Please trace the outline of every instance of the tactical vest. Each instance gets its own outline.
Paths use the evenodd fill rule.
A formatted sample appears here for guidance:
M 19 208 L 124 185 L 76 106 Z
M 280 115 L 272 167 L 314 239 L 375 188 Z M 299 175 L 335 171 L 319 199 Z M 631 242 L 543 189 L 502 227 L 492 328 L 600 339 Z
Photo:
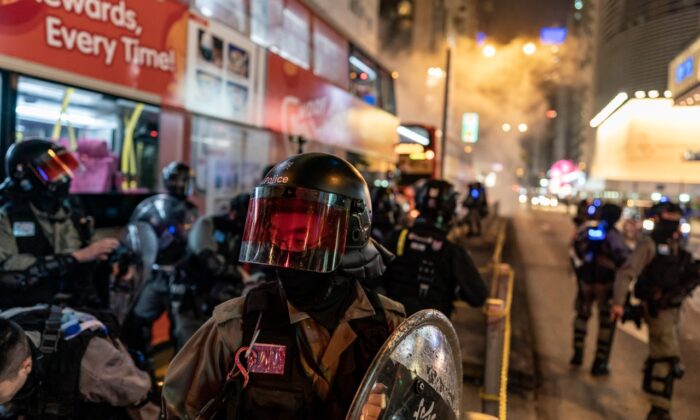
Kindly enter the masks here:
M 605 273 L 600 271 L 596 263 L 598 258 L 602 253 L 607 237 L 599 239 L 590 237 L 589 231 L 605 232 L 602 234 L 607 235 L 607 230 L 597 225 L 590 225 L 582 228 L 577 232 L 573 242 L 573 248 L 578 258 L 582 261 L 582 265 L 577 268 L 577 278 L 587 284 L 600 283 L 608 283 L 610 279 L 609 273 Z M 607 279 L 599 278 L 600 276 L 607 277 Z
M 692 260 L 692 256 L 683 249 L 679 249 L 679 254 L 660 255 L 657 251 L 655 256 L 639 276 L 635 286 L 635 295 L 639 298 L 646 301 L 652 305 L 655 309 L 664 309 L 680 306 L 684 297 L 683 290 L 684 271 Z M 655 300 L 654 296 L 660 292 L 661 298 Z
M 616 272 L 614 257 L 609 238 L 615 235 L 621 235 L 616 229 L 611 229 L 606 233 L 606 237 L 601 246 L 595 262 L 594 281 L 596 283 L 600 283 L 612 285 L 614 283 Z M 602 263 L 604 259 L 606 263 Z
M 243 343 L 249 343 L 254 335 L 258 317 L 262 314 L 257 344 L 270 344 L 283 346 L 287 349 L 281 374 L 250 373 L 250 381 L 237 397 L 230 398 L 225 419 L 297 419 L 302 420 L 344 418 L 364 376 L 377 353 L 390 333 L 385 314 L 377 295 L 370 291 L 366 293 L 375 311 L 374 316 L 353 320 L 348 322 L 357 336 L 354 342 L 341 356 L 339 366 L 328 397 L 325 401 L 321 401 L 313 390 L 311 380 L 306 374 L 302 366 L 301 357 L 321 376 L 320 367 L 313 361 L 311 351 L 298 325 L 290 323 L 287 303 L 277 283 L 270 283 L 253 290 L 247 295 L 243 323 Z
M 28 202 L 23 200 L 16 200 L 5 205 L 4 211 L 8 218 L 11 228 L 14 232 L 16 226 L 24 225 L 27 229 L 27 236 L 14 234 L 14 238 L 19 254 L 30 254 L 36 257 L 45 257 L 56 253 L 51 243 L 45 234 Z M 64 291 L 69 287 L 59 278 L 46 278 L 27 288 L 19 290 L 2 290 L 5 299 L 0 299 L 0 307 L 17 306 L 29 306 L 39 303 L 51 302 L 56 294 Z M 78 211 L 71 211 L 69 215 L 70 220 L 79 234 L 82 247 L 88 246 L 92 235 L 89 223 Z M 8 306 L 3 300 L 8 300 Z M 79 277 L 84 278 L 82 273 Z
M 41 331 L 41 342 L 38 348 L 32 345 L 32 352 L 34 361 L 33 370 L 26 386 L 34 389 L 23 389 L 13 401 L 18 410 L 18 414 L 29 420 L 87 419 L 104 420 L 126 418 L 124 409 L 101 404 L 91 403 L 82 400 L 79 389 L 81 361 L 91 339 L 98 336 L 107 337 L 101 332 L 88 330 L 69 340 L 61 339 L 61 309 L 57 305 L 44 309 L 26 311 L 10 318 L 26 331 Z
M 450 268 L 448 258 L 448 248 L 451 244 L 443 232 L 435 231 L 420 231 L 405 229 L 400 232 L 396 249 L 396 254 L 398 258 L 390 268 L 385 278 L 385 286 L 389 297 L 397 300 L 404 304 L 407 316 L 426 308 L 435 308 L 446 314 L 452 312 L 452 303 L 454 299 L 454 286 L 450 280 Z

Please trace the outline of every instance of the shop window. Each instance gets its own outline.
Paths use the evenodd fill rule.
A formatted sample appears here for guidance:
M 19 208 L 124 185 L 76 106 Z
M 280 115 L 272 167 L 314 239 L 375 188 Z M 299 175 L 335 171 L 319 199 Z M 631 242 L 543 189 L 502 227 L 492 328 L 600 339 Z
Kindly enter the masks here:
M 18 83 L 16 114 L 16 141 L 34 138 L 50 139 L 60 143 L 76 153 L 82 164 L 81 173 L 77 174 L 72 184 L 71 193 L 100 193 L 114 191 L 124 191 L 145 192 L 158 188 L 157 168 L 158 164 L 159 108 L 116 97 L 46 81 L 20 76 Z
M 211 18 L 219 21 L 227 26 L 240 32 L 246 34 L 248 33 L 248 6 L 246 0 L 194 0 L 193 4 L 198 11 L 207 18 Z
M 310 45 L 310 23 L 311 15 L 304 5 L 297 0 L 256 0 L 251 2 L 251 39 L 262 46 L 267 47 L 273 52 L 294 63 L 306 69 L 310 69 L 311 50 Z
M 381 108 L 390 113 L 395 114 L 397 113 L 396 107 L 394 85 L 394 79 L 388 71 L 382 70 L 380 72 L 380 88 L 381 86 L 380 97 L 381 101 L 380 102 Z
M 313 26 L 313 52 L 314 58 L 313 63 L 313 73 L 330 81 L 346 90 L 348 89 L 348 81 L 347 77 L 349 64 L 347 59 L 349 51 L 349 43 L 329 26 L 319 19 L 315 18 Z
M 241 193 L 248 193 L 260 183 L 263 170 L 268 164 L 273 135 L 269 132 L 240 126 L 204 117 L 194 117 L 192 127 L 192 160 L 196 183 L 196 191 L 205 198 L 205 213 L 219 213 L 227 210 L 230 199 Z
M 354 95 L 370 105 L 379 106 L 379 69 L 377 65 L 357 50 L 352 50 L 349 57 L 350 73 L 350 92 Z

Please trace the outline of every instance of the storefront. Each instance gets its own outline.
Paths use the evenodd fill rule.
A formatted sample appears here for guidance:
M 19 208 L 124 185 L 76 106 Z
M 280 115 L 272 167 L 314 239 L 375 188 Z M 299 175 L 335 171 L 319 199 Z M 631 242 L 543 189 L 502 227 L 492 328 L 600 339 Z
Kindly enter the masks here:
M 207 213 L 220 212 L 227 209 L 231 198 L 241 193 L 248 192 L 259 183 L 263 169 L 276 157 L 270 155 L 275 142 L 274 134 L 258 128 L 261 124 L 265 58 L 264 49 L 252 42 L 248 37 L 220 23 L 193 12 L 189 25 L 186 94 L 186 106 L 192 115 L 191 138 L 191 160 L 195 174 L 197 195 L 203 199 L 203 210 Z M 207 7 L 215 7 L 217 3 L 207 3 Z
M 186 158 L 184 150 L 187 116 L 182 110 L 184 99 L 185 54 L 188 13 L 187 6 L 177 1 L 146 2 L 131 0 L 115 3 L 97 0 L 74 5 L 73 2 L 15 0 L 0 3 L 0 73 L 2 88 L 0 105 L 3 155 L 11 143 L 31 138 L 46 138 L 62 143 L 79 155 L 85 176 L 78 175 L 72 185 L 73 193 L 148 192 L 159 188 L 159 169 L 170 160 Z

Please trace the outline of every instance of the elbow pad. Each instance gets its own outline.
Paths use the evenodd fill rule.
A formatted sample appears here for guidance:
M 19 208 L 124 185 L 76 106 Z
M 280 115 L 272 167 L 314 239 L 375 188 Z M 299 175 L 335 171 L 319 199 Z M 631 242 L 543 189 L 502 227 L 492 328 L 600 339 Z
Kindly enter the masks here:
M 26 276 L 30 279 L 39 279 L 54 276 L 63 276 L 67 274 L 78 265 L 77 261 L 72 255 L 66 254 L 58 254 L 54 255 L 36 257 L 36 262 L 25 270 Z

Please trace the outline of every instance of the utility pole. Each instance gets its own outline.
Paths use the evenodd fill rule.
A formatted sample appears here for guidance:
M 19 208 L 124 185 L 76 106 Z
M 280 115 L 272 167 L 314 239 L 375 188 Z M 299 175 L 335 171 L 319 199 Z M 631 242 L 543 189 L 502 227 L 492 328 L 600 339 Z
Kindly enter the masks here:
M 441 131 L 442 129 L 441 144 L 441 169 L 440 174 L 441 178 L 445 178 L 447 149 L 448 126 L 449 102 L 449 91 L 451 72 L 451 55 L 452 49 L 448 41 L 447 49 L 445 82 L 444 91 L 444 98 Z

